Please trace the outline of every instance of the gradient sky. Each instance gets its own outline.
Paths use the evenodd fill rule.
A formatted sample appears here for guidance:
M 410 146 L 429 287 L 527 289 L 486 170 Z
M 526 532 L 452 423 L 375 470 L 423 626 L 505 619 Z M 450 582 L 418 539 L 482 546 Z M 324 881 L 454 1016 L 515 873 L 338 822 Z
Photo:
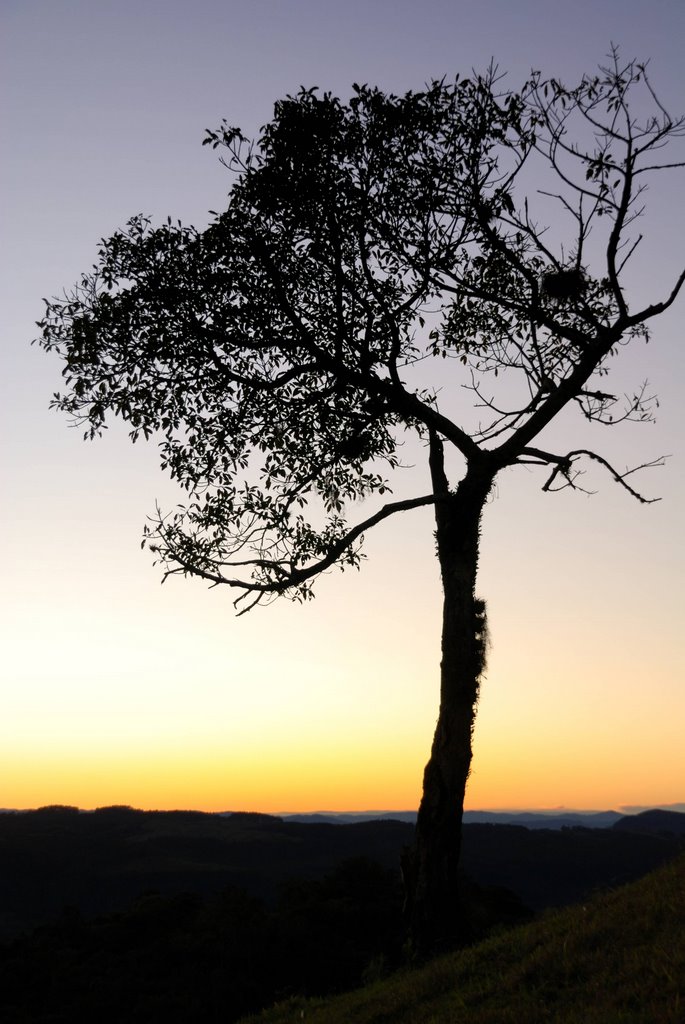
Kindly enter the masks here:
M 319 583 L 317 600 L 304 606 L 281 602 L 236 620 L 228 593 L 178 579 L 164 585 L 138 541 L 156 499 L 168 507 L 178 496 L 158 470 L 154 446 L 131 446 L 121 429 L 90 445 L 47 405 L 60 383 L 58 363 L 30 345 L 44 297 L 58 294 L 94 262 L 97 243 L 138 211 L 204 225 L 225 200 L 228 178 L 202 136 L 224 118 L 252 135 L 269 119 L 274 101 L 304 83 L 348 97 L 353 80 L 399 92 L 497 60 L 515 86 L 532 66 L 570 81 L 601 62 L 613 40 L 628 57 L 651 58 L 652 78 L 668 108 L 685 112 L 685 5 L 679 0 L 554 3 L 441 0 L 239 0 L 1 0 L 2 189 L 2 439 L 0 807 L 29 807 L 52 803 L 278 811 L 416 807 L 437 712 L 440 593 L 430 511 L 411 512 L 368 537 L 362 572 L 330 575 Z M 609 807 L 674 803 L 685 799 L 683 610 L 685 473 L 683 298 L 654 326 L 652 343 L 624 353 L 617 387 L 649 379 L 662 399 L 657 424 L 597 432 L 596 445 L 622 466 L 670 453 L 666 466 L 642 477 L 643 489 L 663 501 L 642 507 L 604 477 L 587 476 L 597 495 L 540 493 L 541 476 L 523 469 L 503 476 L 485 517 L 479 593 L 488 600 L 493 645 L 479 711 L 468 808 Z M 657 300 L 685 257 L 684 178 L 671 176 L 652 191 L 644 262 L 634 290 Z M 572 420 L 559 425 L 560 437 L 573 443 Z M 427 489 L 419 466 L 414 490 Z

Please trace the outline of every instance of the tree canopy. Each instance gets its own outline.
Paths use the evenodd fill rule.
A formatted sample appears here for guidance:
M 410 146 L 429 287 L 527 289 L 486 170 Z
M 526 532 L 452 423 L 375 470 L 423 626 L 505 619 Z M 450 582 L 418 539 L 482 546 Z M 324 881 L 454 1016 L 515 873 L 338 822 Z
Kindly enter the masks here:
M 488 459 L 496 468 L 524 461 L 550 466 L 547 489 L 574 481 L 574 463 L 587 452 L 544 453 L 530 445 L 563 406 L 574 400 L 586 418 L 607 422 L 649 415 L 649 395 L 639 390 L 618 413 L 618 399 L 591 379 L 605 374 L 620 342 L 647 334 L 647 322 L 676 299 L 682 275 L 647 309 L 629 310 L 621 275 L 641 239 L 630 232 L 641 211 L 643 176 L 659 168 L 662 144 L 684 129 L 660 105 L 640 124 L 628 104 L 636 85 L 651 88 L 642 65 L 613 64 L 572 90 L 534 74 L 519 92 L 505 91 L 496 70 L 398 96 L 357 85 L 349 104 L 308 89 L 275 104 L 273 119 L 254 143 L 226 124 L 206 134 L 205 143 L 221 150 L 234 177 L 227 208 L 202 231 L 170 221 L 158 227 L 138 215 L 101 245 L 98 263 L 64 299 L 47 303 L 41 344 L 63 355 L 66 390 L 53 403 L 86 424 L 89 437 L 100 433 L 110 412 L 129 422 L 131 438 L 157 436 L 163 465 L 190 495 L 187 504 L 148 528 L 148 541 L 170 572 L 190 573 L 237 588 L 248 604 L 275 593 L 309 597 L 314 576 L 333 564 L 357 565 L 362 534 L 386 516 L 435 500 L 430 493 L 386 504 L 365 520 L 349 525 L 346 512 L 356 500 L 390 491 L 390 478 L 398 466 L 398 430 L 413 430 L 425 441 L 433 431 L 468 459 Z M 485 414 L 479 428 L 470 431 L 453 393 L 440 394 L 441 362 L 429 387 L 415 384 L 416 373 L 431 356 L 461 363 L 465 385 Z M 564 231 L 548 233 L 523 190 L 542 163 L 544 185 L 565 219 Z M 595 268 L 588 242 L 591 231 L 604 228 L 605 262 Z M 507 377 L 501 406 L 496 387 Z

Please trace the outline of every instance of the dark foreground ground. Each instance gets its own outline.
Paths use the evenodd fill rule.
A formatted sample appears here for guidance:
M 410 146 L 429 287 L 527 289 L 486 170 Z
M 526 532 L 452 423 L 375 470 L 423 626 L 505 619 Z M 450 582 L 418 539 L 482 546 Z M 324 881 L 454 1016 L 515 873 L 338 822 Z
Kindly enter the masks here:
M 289 1024 L 300 1019 L 310 1024 L 683 1024 L 685 999 L 685 857 L 680 857 L 645 877 L 619 889 L 597 894 L 583 903 L 545 914 L 533 921 L 419 965 L 414 964 L 344 994 L 315 999 L 291 998 L 240 1024 Z
M 412 825 L 395 821 L 364 822 L 353 825 L 303 824 L 261 815 L 221 816 L 187 812 L 140 812 L 115 807 L 90 813 L 56 808 L 18 814 L 0 814 L 0 1019 L 7 1024 L 75 1024 L 79 1021 L 120 1022 L 229 1021 L 292 994 L 323 995 L 359 984 L 402 962 L 401 889 L 397 867 L 401 848 L 412 840 Z M 684 815 L 651 815 L 601 829 L 529 830 L 520 826 L 468 825 L 464 831 L 466 939 L 475 941 L 495 928 L 512 925 L 545 908 L 576 902 L 599 890 L 612 889 L 673 858 L 685 846 Z

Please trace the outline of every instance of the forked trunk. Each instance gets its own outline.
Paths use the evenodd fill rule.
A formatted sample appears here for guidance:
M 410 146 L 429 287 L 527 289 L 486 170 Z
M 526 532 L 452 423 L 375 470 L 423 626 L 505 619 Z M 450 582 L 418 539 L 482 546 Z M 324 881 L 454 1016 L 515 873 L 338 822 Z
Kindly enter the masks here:
M 423 794 L 418 816 L 414 846 L 404 857 L 407 921 L 415 952 L 425 953 L 447 944 L 459 936 L 458 875 L 464 795 L 472 757 L 471 740 L 486 642 L 485 606 L 475 596 L 481 514 L 492 483 L 492 475 L 469 471 L 455 492 L 448 494 L 444 477 L 445 497 L 436 507 L 436 539 L 444 592 L 440 708 L 430 758 L 424 773 Z M 440 457 L 438 470 L 442 465 L 442 453 L 440 449 L 433 452 Z

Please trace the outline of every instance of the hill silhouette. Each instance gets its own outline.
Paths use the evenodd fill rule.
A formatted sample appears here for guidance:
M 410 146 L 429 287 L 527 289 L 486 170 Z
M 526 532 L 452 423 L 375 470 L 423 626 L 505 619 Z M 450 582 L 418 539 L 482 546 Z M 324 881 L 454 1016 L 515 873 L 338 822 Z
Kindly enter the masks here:
M 558 811 L 544 812 L 516 811 L 512 812 L 496 811 L 464 811 L 463 824 L 518 824 L 530 828 L 597 827 L 609 827 L 624 816 L 615 811 L 591 812 Z M 310 814 L 283 814 L 283 820 L 311 824 L 315 823 L 348 824 L 381 819 L 402 821 L 415 824 L 417 816 L 417 811 L 378 811 L 374 812 L 322 812 Z
M 656 809 L 652 809 L 637 814 L 624 817 L 615 822 L 612 827 L 619 831 L 641 832 L 651 834 L 672 835 L 685 836 L 685 813 Z
M 29 812 L 0 814 L 0 940 L 52 921 L 67 906 L 75 907 L 85 916 L 124 910 L 141 894 L 152 890 L 168 897 L 189 891 L 205 896 L 231 886 L 271 905 L 286 882 L 321 878 L 345 860 L 363 857 L 396 872 L 402 848 L 412 841 L 413 825 L 393 820 L 363 821 L 352 825 L 302 824 L 263 814 L 219 815 L 188 811 L 138 811 L 120 806 L 83 813 L 74 808 L 52 807 Z M 685 815 L 650 812 L 625 819 L 625 826 L 602 829 L 570 828 L 551 830 L 510 825 L 475 824 L 464 826 L 462 868 L 478 885 L 505 887 L 533 911 L 574 902 L 598 888 L 619 885 L 643 874 L 676 855 L 683 845 L 682 825 Z

